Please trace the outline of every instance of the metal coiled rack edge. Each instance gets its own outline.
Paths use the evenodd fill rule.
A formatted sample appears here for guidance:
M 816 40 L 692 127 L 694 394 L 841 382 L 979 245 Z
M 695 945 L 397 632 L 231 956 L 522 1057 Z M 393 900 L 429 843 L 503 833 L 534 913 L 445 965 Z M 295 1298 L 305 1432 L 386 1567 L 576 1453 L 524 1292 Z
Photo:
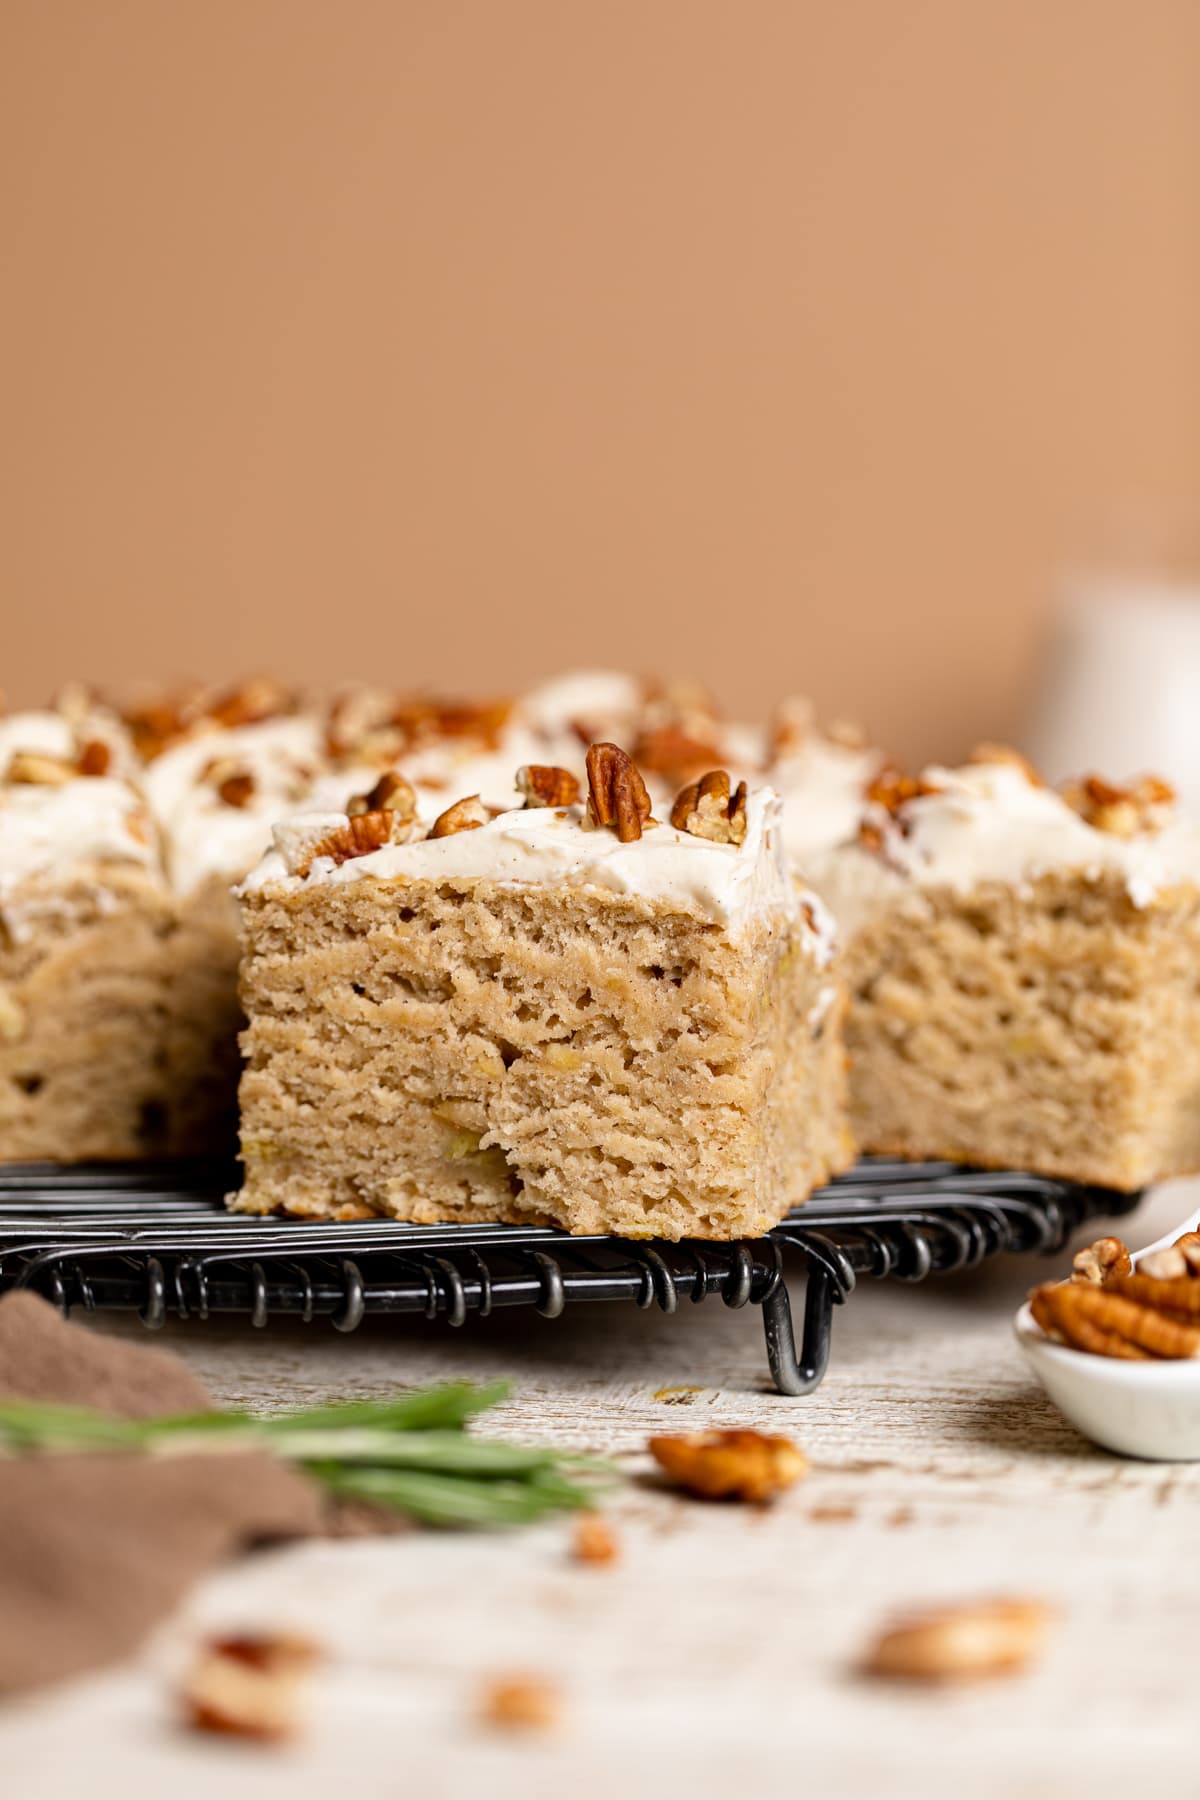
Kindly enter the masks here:
M 167 1320 L 243 1314 L 259 1329 L 275 1318 L 326 1319 L 339 1331 L 352 1331 L 370 1314 L 414 1314 L 458 1325 L 502 1307 L 529 1306 L 551 1319 L 579 1301 L 625 1300 L 673 1314 L 681 1304 L 719 1296 L 728 1307 L 761 1307 L 770 1372 L 780 1393 L 802 1396 L 817 1387 L 829 1363 L 834 1307 L 846 1301 L 860 1277 L 919 1281 L 931 1274 L 967 1268 L 1000 1251 L 1054 1253 L 1088 1220 L 1130 1212 L 1141 1197 L 1012 1171 L 990 1172 L 949 1164 L 866 1159 L 797 1208 L 765 1238 L 731 1243 L 635 1241 L 599 1236 L 575 1237 L 541 1226 L 463 1225 L 416 1226 L 383 1219 L 339 1224 L 230 1215 L 220 1199 L 237 1181 L 237 1169 L 226 1163 L 138 1165 L 10 1165 L 0 1170 L 0 1291 L 19 1286 L 41 1293 L 62 1309 L 135 1311 L 151 1330 Z M 784 1253 L 806 1271 L 803 1319 L 797 1344 Z

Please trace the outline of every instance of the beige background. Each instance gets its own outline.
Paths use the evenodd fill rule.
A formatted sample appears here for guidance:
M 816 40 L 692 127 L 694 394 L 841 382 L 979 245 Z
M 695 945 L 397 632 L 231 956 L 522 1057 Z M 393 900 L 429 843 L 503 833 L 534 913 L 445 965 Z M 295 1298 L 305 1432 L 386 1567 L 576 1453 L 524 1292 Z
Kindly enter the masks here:
M 299 678 L 372 673 L 402 682 L 499 687 L 577 659 L 679 669 L 718 682 L 740 708 L 805 685 L 829 708 L 866 713 L 880 734 L 913 755 L 1011 728 L 1059 571 L 1128 539 L 1172 543 L 1200 487 L 1200 14 L 1196 0 L 154 0 L 0 0 L 0 589 L 9 700 L 35 700 L 67 671 L 112 679 L 270 667 Z

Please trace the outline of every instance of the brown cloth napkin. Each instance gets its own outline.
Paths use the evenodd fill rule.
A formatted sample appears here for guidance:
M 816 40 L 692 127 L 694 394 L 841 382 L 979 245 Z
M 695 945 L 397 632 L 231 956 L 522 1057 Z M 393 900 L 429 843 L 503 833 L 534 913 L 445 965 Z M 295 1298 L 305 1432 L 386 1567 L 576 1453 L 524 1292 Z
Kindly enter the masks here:
M 131 1653 L 204 1572 L 248 1544 L 319 1533 L 325 1524 L 321 1494 L 301 1476 L 263 1453 L 161 1460 L 102 1455 L 0 1458 L 0 1695 L 15 1693 L 119 1659 Z M 207 1391 L 175 1357 L 153 1349 L 122 1344 L 64 1321 L 46 1301 L 19 1291 L 0 1297 L 0 1396 L 86 1405 L 130 1418 L 210 1408 Z

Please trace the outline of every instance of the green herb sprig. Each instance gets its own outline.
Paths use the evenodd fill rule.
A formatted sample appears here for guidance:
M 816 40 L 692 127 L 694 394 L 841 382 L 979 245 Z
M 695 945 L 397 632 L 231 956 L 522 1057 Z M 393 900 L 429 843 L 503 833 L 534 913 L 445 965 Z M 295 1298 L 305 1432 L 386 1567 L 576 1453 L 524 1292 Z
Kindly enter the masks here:
M 0 1401 L 0 1455 L 126 1453 L 152 1456 L 218 1454 L 263 1450 L 296 1464 L 336 1495 L 366 1501 L 433 1526 L 484 1527 L 529 1523 L 557 1511 L 590 1507 L 616 1471 L 596 1458 L 467 1434 L 469 1420 L 508 1397 L 507 1382 L 478 1387 L 465 1383 L 447 1384 L 386 1400 L 343 1403 L 265 1418 L 234 1409 L 143 1420 L 125 1420 L 87 1409 L 36 1402 Z

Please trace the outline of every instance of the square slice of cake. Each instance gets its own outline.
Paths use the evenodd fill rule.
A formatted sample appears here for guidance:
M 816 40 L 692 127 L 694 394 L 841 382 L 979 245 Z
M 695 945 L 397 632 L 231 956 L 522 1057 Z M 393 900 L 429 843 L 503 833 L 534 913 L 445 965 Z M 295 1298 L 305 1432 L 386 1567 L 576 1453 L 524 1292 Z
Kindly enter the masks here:
M 1166 1176 L 1200 1168 L 1200 834 L 1176 816 L 1170 788 L 1152 777 L 1123 790 L 1094 777 L 1055 792 L 1015 754 L 990 747 L 961 770 L 929 769 L 920 779 L 887 774 L 875 783 L 857 843 L 840 851 L 823 887 L 846 943 L 853 1125 L 861 1150 L 916 1158 L 947 1158 L 988 1167 L 1011 1167 L 1131 1191 Z
M 414 789 L 397 773 L 347 813 L 294 820 L 276 829 L 276 847 L 244 885 L 242 1143 L 246 1182 L 232 1203 L 240 1210 L 331 1218 L 382 1214 L 409 1220 L 550 1221 L 578 1233 L 724 1238 L 760 1234 L 849 1159 L 841 1033 L 842 997 L 826 913 L 794 884 L 784 860 L 777 799 L 769 790 L 731 792 L 728 778 L 715 771 L 679 795 L 670 822 L 655 822 L 637 767 L 614 744 L 590 749 L 586 804 L 571 772 L 551 766 L 520 771 L 526 806 L 494 816 L 474 797 L 455 802 L 426 830 L 416 821 Z
M 127 778 L 133 755 L 114 719 L 49 711 L 16 714 L 0 722 L 0 1161 L 66 1161 L 140 1157 L 162 1150 L 168 1117 L 161 1028 L 167 990 L 162 949 L 172 927 L 173 905 L 161 871 L 155 834 L 143 801 Z

